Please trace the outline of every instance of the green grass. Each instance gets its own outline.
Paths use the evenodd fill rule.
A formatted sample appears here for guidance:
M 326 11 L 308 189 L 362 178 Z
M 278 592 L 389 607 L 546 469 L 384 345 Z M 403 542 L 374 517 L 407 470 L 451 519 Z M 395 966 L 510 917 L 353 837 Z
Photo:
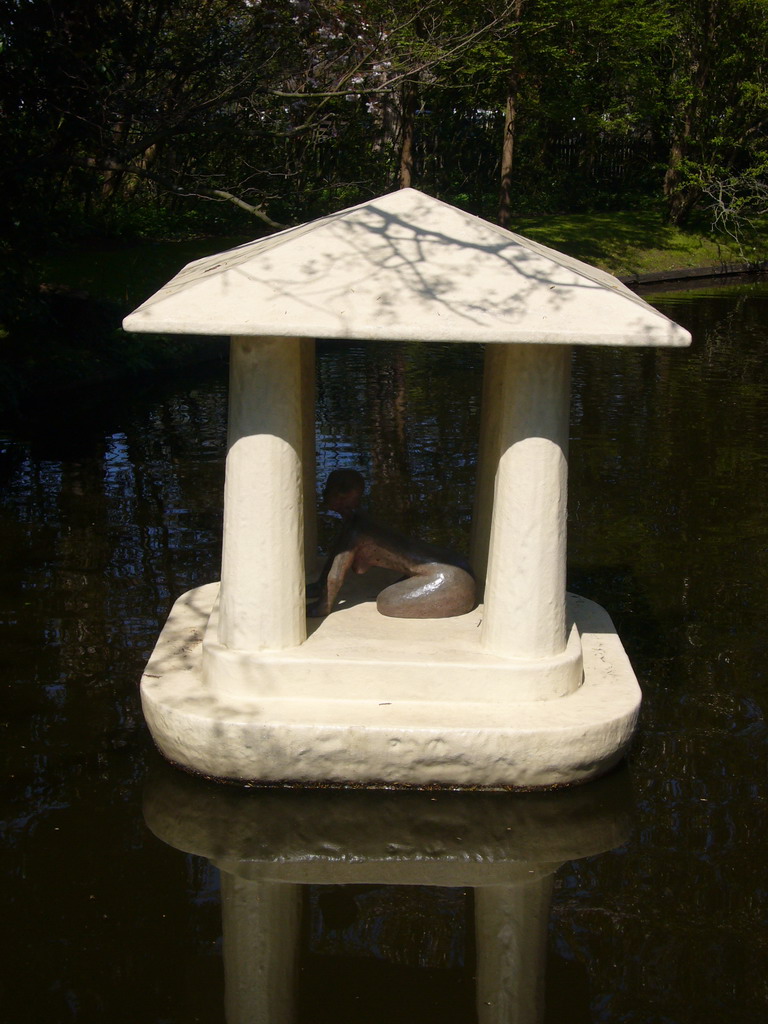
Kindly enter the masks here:
M 538 218 L 527 218 L 512 226 L 514 231 L 620 276 L 626 276 L 679 269 L 715 266 L 725 263 L 755 262 L 768 258 L 768 223 L 763 223 L 757 231 L 740 246 L 732 239 L 722 236 L 718 237 L 701 228 L 681 229 L 664 224 L 658 211 L 654 209 L 641 209 L 636 211 L 545 216 Z

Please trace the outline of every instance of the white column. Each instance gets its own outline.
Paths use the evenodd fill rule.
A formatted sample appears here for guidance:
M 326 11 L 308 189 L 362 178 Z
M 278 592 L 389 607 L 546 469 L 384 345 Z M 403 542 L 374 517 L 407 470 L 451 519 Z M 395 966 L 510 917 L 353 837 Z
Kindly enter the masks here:
M 477 974 L 476 993 L 478 1024 L 540 1024 L 543 1015 L 547 931 L 554 875 L 548 874 L 531 882 L 511 886 L 479 887 L 474 890 Z
M 293 884 L 249 881 L 223 871 L 221 877 L 224 969 L 225 973 L 225 1011 L 227 1024 L 292 1024 L 295 1018 L 294 1010 L 297 980 L 299 932 L 302 902 L 302 886 Z
M 301 338 L 239 337 L 231 339 L 229 447 L 226 463 L 219 639 L 226 647 L 249 650 L 278 649 L 300 645 L 306 637 L 302 483 Z
M 315 432 L 316 378 L 315 339 L 301 339 L 301 387 L 303 486 L 304 510 L 304 562 L 307 578 L 313 580 L 317 577 L 318 548 L 317 531 L 316 474 L 316 436 Z
M 565 600 L 567 469 L 570 387 L 570 346 L 508 344 L 494 361 L 501 379 L 499 387 L 489 390 L 491 401 L 499 406 L 487 413 L 498 422 L 500 454 L 496 473 L 481 646 L 490 652 L 507 657 L 543 658 L 561 653 L 565 647 Z
M 476 578 L 480 597 L 486 580 L 494 494 L 494 482 L 499 459 L 501 398 L 501 389 L 506 346 L 497 344 L 486 344 L 484 354 L 483 383 L 480 414 L 480 430 L 477 475 L 470 545 L 470 563 Z

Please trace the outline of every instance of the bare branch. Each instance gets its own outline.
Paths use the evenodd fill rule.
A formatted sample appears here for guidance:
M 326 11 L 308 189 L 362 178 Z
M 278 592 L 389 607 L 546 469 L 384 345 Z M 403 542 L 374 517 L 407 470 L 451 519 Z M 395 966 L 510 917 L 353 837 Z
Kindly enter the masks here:
M 219 189 L 211 189 L 211 195 L 230 202 L 261 220 L 269 226 L 277 230 L 283 229 L 287 226 L 273 220 L 264 212 L 263 207 L 253 205 L 246 202 L 242 199 L 227 191 Z
M 108 158 L 102 159 L 88 157 L 78 160 L 69 161 L 74 166 L 84 166 L 91 169 L 129 174 L 153 182 L 170 193 L 182 197 L 206 198 L 230 202 L 259 219 L 272 229 L 280 230 L 288 226 L 270 218 L 261 205 L 251 204 L 227 190 L 201 187 L 196 185 L 194 189 L 186 190 L 165 180 L 152 170 L 137 164 L 123 163 Z
M 460 39 L 446 49 L 440 51 L 401 71 L 388 80 L 386 85 L 377 87 L 368 87 L 346 88 L 341 85 L 331 90 L 312 92 L 293 92 L 281 90 L 271 90 L 271 96 L 287 99 L 315 100 L 349 96 L 367 96 L 393 93 L 406 79 L 420 76 L 437 65 L 462 53 L 479 39 L 488 34 L 501 24 L 506 24 L 515 4 L 511 2 L 501 14 Z M 378 52 L 378 48 L 374 47 L 351 69 L 340 78 L 341 83 L 348 82 L 354 75 L 359 73 L 365 62 Z
M 707 197 L 713 230 L 723 233 L 733 241 L 741 257 L 748 262 L 754 262 L 755 254 L 746 249 L 745 232 L 756 230 L 756 219 L 768 215 L 768 180 L 760 173 L 760 169 L 754 169 L 750 172 L 723 176 L 712 170 L 700 183 L 703 195 Z

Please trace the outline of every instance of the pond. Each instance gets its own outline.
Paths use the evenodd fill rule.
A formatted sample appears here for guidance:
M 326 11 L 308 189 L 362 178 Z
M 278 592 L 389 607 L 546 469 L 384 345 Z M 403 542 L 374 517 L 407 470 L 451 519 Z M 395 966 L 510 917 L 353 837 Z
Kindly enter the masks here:
M 626 767 L 591 786 L 556 794 L 245 791 L 204 783 L 167 767 L 154 752 L 142 720 L 136 684 L 173 599 L 185 590 L 219 577 L 227 370 L 221 364 L 163 379 L 99 390 L 41 416 L 33 430 L 0 436 L 0 505 L 5 797 L 2 879 L 7 937 L 2 994 L 5 1020 L 16 1022 L 244 1023 L 313 1022 L 610 1022 L 700 1024 L 764 1020 L 768 990 L 768 938 L 765 624 L 768 587 L 768 283 L 656 294 L 649 299 L 695 335 L 686 351 L 581 349 L 574 354 L 569 529 L 569 588 L 608 608 L 644 689 L 642 721 Z M 353 463 L 370 477 L 373 515 L 441 543 L 466 548 L 472 499 L 481 367 L 476 347 L 324 344 L 318 352 L 318 474 Z M 320 539 L 327 545 L 333 524 L 323 519 Z

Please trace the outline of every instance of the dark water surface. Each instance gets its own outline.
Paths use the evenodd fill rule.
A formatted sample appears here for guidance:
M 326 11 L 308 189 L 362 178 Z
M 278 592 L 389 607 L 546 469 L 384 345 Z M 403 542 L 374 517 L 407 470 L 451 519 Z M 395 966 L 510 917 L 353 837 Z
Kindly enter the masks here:
M 612 615 L 644 689 L 643 717 L 627 770 L 564 795 L 236 791 L 188 778 L 162 764 L 151 749 L 138 704 L 137 680 L 171 604 L 183 590 L 218 578 L 226 407 L 225 368 L 105 392 L 51 414 L 32 432 L 0 438 L 0 611 L 5 779 L 2 863 L 4 946 L 0 1019 L 10 1022 L 246 1023 L 372 1022 L 716 1024 L 768 1020 L 768 873 L 766 753 L 768 562 L 768 284 L 657 295 L 652 301 L 695 334 L 690 351 L 581 349 L 574 357 L 569 546 L 570 588 L 603 604 Z M 440 542 L 466 547 L 472 498 L 481 365 L 477 347 L 327 345 L 319 349 L 319 474 L 352 462 L 372 479 L 371 506 L 377 517 Z M 493 962 L 486 932 L 496 918 L 517 931 L 504 962 Z M 382 847 L 407 864 L 399 873 L 365 867 Z M 298 959 L 279 945 L 295 912 Z M 258 874 L 271 859 L 279 893 Z M 301 850 L 321 849 L 315 863 L 301 864 Z M 417 822 L 423 842 L 405 848 Z

